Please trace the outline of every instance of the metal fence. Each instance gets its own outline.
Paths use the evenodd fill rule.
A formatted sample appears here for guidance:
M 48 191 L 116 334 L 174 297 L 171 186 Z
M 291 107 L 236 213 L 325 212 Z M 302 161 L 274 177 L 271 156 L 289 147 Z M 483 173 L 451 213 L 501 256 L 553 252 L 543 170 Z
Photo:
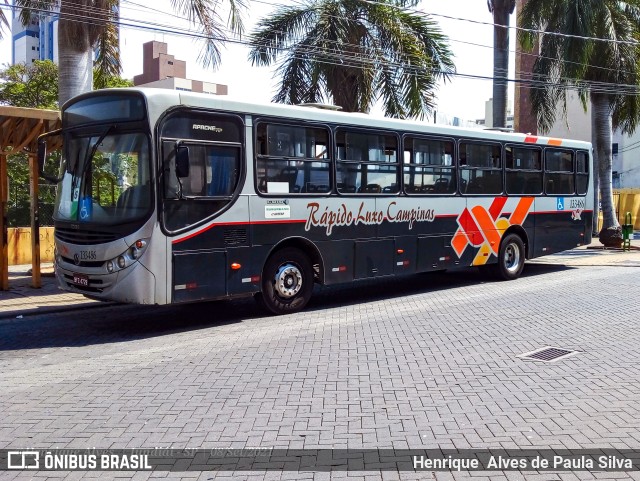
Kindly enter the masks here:
M 10 185 L 7 209 L 7 219 L 9 227 L 28 227 L 31 225 L 29 185 Z M 53 226 L 53 217 L 55 193 L 56 186 L 48 184 L 39 184 L 39 216 L 40 226 Z

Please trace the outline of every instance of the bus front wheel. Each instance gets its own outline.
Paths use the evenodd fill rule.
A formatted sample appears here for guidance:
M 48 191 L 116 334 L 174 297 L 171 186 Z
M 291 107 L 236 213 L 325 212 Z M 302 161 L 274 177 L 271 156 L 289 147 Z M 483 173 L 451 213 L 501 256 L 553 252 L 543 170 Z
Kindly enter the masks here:
M 504 280 L 513 280 L 518 278 L 521 274 L 523 270 L 525 261 L 525 253 L 524 244 L 520 236 L 516 234 L 509 234 L 501 242 L 499 251 L 497 264 L 493 265 L 497 277 Z
M 294 248 L 286 248 L 276 252 L 267 260 L 262 274 L 261 291 L 255 298 L 262 307 L 273 314 L 283 314 L 296 312 L 304 309 L 311 297 L 313 289 L 313 271 L 311 263 L 305 254 Z

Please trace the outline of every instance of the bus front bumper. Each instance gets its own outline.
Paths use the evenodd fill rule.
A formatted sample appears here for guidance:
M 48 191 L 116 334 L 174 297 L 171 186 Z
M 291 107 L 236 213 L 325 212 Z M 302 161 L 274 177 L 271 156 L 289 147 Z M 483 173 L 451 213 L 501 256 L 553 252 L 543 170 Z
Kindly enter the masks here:
M 82 294 L 93 299 L 100 300 L 139 304 L 156 304 L 155 294 L 156 284 L 154 275 L 139 262 L 136 262 L 127 268 L 111 274 L 97 274 L 86 268 L 74 268 L 64 264 L 56 264 L 55 273 L 59 286 L 66 291 Z

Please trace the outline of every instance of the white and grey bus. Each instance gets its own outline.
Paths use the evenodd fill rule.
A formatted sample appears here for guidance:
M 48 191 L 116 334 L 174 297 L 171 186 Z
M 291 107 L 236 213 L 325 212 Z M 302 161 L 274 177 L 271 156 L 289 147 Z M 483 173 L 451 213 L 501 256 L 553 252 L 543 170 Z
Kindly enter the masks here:
M 440 126 L 299 106 L 249 104 L 211 95 L 155 89 L 117 89 L 89 93 L 70 100 L 63 108 L 61 131 L 48 133 L 39 140 L 42 175 L 51 135 L 62 135 L 62 159 L 57 184 L 55 215 L 56 275 L 61 288 L 98 299 L 147 304 L 169 304 L 254 295 L 272 313 L 286 313 L 303 309 L 311 297 L 314 283 L 327 285 L 363 279 L 441 270 L 462 266 L 477 266 L 502 279 L 515 279 L 521 274 L 525 260 L 575 247 L 591 241 L 593 212 L 592 151 L 590 143 L 511 133 Z

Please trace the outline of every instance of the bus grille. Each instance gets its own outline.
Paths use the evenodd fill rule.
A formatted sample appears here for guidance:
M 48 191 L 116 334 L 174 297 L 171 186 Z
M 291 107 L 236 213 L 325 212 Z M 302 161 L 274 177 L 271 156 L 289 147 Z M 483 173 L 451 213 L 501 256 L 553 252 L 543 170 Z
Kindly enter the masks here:
M 93 268 L 100 267 L 106 262 L 104 261 L 83 261 L 75 262 L 75 260 L 67 257 L 61 256 L 63 261 L 70 264 L 73 264 L 80 267 L 89 267 Z
M 55 237 L 61 241 L 74 244 L 83 245 L 92 245 L 110 242 L 118 238 L 117 234 L 110 232 L 104 232 L 92 230 L 85 230 L 79 231 L 71 229 L 61 228 L 55 228 Z
M 232 246 L 237 245 L 246 244 L 247 240 L 247 229 L 227 229 L 224 233 L 224 241 L 226 246 Z

